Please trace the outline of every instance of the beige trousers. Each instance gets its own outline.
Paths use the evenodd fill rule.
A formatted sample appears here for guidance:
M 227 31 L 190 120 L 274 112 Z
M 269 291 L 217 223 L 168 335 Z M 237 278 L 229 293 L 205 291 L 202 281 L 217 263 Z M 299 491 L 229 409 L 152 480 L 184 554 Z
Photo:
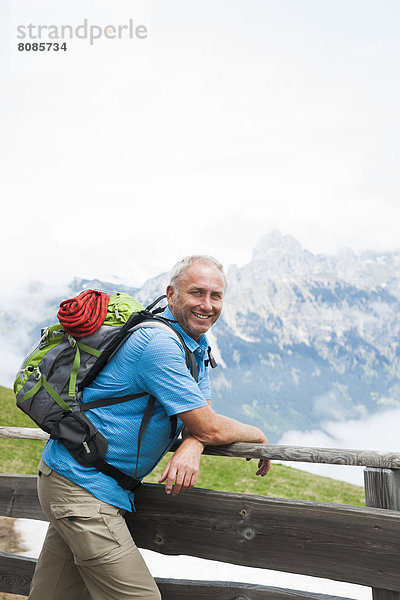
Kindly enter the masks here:
M 89 492 L 60 475 L 51 469 L 42 461 L 39 466 L 38 489 L 39 499 L 44 512 L 50 523 L 47 535 L 36 568 L 32 582 L 29 600 L 123 600 L 129 599 L 160 600 L 160 593 L 141 555 L 133 541 L 123 517 L 124 511 L 93 497 Z

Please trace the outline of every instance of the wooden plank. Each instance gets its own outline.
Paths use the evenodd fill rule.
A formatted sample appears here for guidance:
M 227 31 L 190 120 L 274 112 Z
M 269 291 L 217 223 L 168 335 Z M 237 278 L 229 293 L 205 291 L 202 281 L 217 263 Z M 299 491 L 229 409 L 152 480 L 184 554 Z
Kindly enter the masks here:
M 163 600 L 208 600 L 212 598 L 216 600 L 337 600 L 349 600 L 341 597 L 279 588 L 243 583 L 163 579 L 155 578 L 161 592 Z M 0 553 L 0 591 L 6 593 L 28 595 L 31 580 L 36 563 L 35 559 Z
M 348 600 L 350 599 L 322 594 L 316 594 L 309 592 L 243 583 L 207 581 L 173 580 L 156 578 L 156 580 L 161 592 L 163 600 L 210 600 L 211 597 L 214 600 Z
M 28 595 L 30 584 L 34 571 L 36 563 L 35 559 L 8 554 L 0 552 L 0 591 L 6 593 Z
M 366 468 L 364 474 L 366 505 L 370 507 L 374 507 L 399 511 L 400 507 L 400 471 L 389 469 Z M 374 600 L 400 600 L 400 592 L 383 589 L 375 587 L 372 591 Z
M 127 521 L 137 545 L 165 554 L 184 554 L 244 565 L 309 575 L 386 589 L 400 591 L 400 514 L 394 511 L 311 502 L 286 500 L 198 489 L 173 497 L 165 495 L 163 486 L 147 484 L 141 487 L 136 499 L 137 513 L 128 515 Z M 37 500 L 35 477 L 2 475 L 0 479 L 0 514 L 13 517 L 44 518 Z
M 315 576 L 396 590 L 400 590 L 400 515 L 391 511 L 331 504 L 277 499 L 197 489 L 175 497 L 167 496 L 161 486 L 147 485 L 141 488 L 136 500 L 137 513 L 128 516 L 127 522 L 138 546 L 167 554 L 187 554 L 237 564 Z
M 297 462 L 320 463 L 341 465 L 375 467 L 388 468 L 400 468 L 400 453 L 388 452 L 381 452 L 370 450 L 342 449 L 313 447 L 300 447 L 280 445 L 263 445 L 244 443 L 236 443 L 225 446 L 207 446 L 204 453 L 211 455 L 244 457 L 245 458 L 265 458 L 273 460 L 277 460 Z
M 41 440 L 45 441 L 49 439 L 49 434 L 38 428 L 26 428 L 18 427 L 0 426 L 0 438 L 30 439 L 33 440 Z
M 342 465 L 400 469 L 400 453 L 388 452 L 381 452 L 370 450 L 342 449 L 311 447 L 302 447 L 279 445 L 269 445 L 245 443 L 236 443 L 224 446 L 209 446 L 205 448 L 204 454 L 232 457 L 259 458 L 296 462 L 320 463 Z M 37 428 L 24 428 L 0 426 L 0 438 L 16 438 L 45 440 L 49 438 L 48 434 Z
M 46 520 L 38 500 L 36 483 L 38 477 L 31 475 L 14 475 L 0 474 L 0 515 L 17 518 L 24 518 L 42 520 Z
M 400 511 L 400 471 L 390 469 L 368 468 L 364 470 L 365 496 L 366 506 Z

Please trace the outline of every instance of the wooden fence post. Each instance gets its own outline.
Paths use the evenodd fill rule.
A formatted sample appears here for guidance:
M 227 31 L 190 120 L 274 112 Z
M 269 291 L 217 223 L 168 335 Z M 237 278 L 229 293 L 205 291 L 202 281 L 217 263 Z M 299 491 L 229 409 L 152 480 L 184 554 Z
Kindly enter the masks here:
M 364 471 L 365 494 L 366 506 L 400 511 L 400 470 L 383 468 L 375 468 L 367 467 Z M 373 600 L 400 600 L 400 592 L 382 589 L 372 588 Z

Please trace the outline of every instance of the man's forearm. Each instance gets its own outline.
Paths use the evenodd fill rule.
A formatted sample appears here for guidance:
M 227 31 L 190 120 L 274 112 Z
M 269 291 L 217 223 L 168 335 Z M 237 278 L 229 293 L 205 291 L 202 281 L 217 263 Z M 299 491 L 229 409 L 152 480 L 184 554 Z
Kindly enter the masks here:
M 216 415 L 213 427 L 209 432 L 204 432 L 199 436 L 195 436 L 203 443 L 211 445 L 221 445 L 235 442 L 264 443 L 268 443 L 266 438 L 261 430 L 254 426 L 242 423 L 232 418 L 220 415 Z
M 234 442 L 239 442 L 268 443 L 264 433 L 256 427 L 242 423 L 234 419 L 216 413 L 208 407 L 202 408 L 180 414 L 180 417 L 190 431 L 192 435 L 205 445 L 222 445 Z

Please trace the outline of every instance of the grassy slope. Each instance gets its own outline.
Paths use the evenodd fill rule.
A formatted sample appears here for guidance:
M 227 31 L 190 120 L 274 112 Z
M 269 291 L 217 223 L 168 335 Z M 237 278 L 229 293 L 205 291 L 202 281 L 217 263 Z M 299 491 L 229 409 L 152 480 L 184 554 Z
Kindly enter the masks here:
M 36 473 L 44 442 L 33 440 L 0 439 L 0 471 L 6 473 L 19 473 L 32 474 Z M 26 415 L 20 410 L 16 406 L 14 393 L 10 389 L 0 386 L 0 425 L 6 426 L 25 427 L 36 427 L 35 423 Z
M 243 459 L 207 456 L 203 456 L 200 473 L 197 485 L 204 488 L 286 498 L 312 500 L 358 505 L 364 505 L 364 493 L 363 488 L 328 478 L 312 475 L 284 465 L 274 464 L 266 478 L 255 477 L 257 461 L 248 462 Z M 0 439 L 0 472 L 35 474 L 44 443 L 39 441 L 7 439 Z M 0 425 L 31 427 L 36 426 L 26 415 L 16 408 L 14 393 L 10 390 L 0 386 Z M 145 481 L 156 482 L 162 472 L 163 466 L 168 459 L 168 455 Z
M 248 462 L 244 459 L 207 456 L 203 456 L 201 460 L 201 467 L 197 485 L 199 487 L 227 491 L 256 494 L 264 496 L 340 503 L 358 505 L 365 505 L 364 494 L 364 488 L 328 478 L 316 476 L 281 464 L 273 464 L 267 477 L 262 478 L 255 475 L 257 464 L 256 459 Z M 156 483 L 168 458 L 168 454 L 156 469 L 145 480 Z

